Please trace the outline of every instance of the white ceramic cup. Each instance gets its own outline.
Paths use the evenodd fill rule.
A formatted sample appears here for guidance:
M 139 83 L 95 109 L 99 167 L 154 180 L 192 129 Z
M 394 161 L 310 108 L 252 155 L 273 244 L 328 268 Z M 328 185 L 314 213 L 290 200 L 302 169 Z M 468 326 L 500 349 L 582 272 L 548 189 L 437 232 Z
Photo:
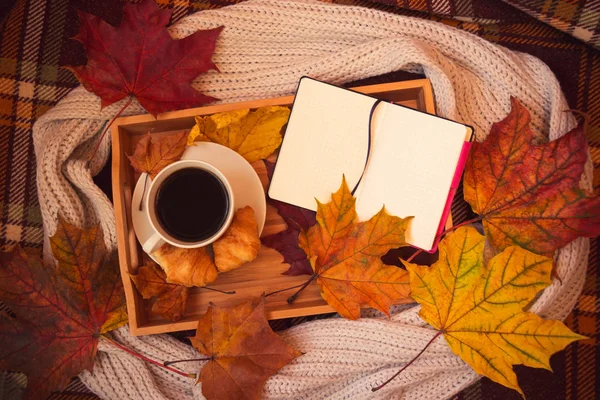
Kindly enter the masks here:
M 166 243 L 182 248 L 196 248 L 205 246 L 217 240 L 228 228 L 232 220 L 234 213 L 234 200 L 233 191 L 229 182 L 222 172 L 211 164 L 197 160 L 180 160 L 169 165 L 160 171 L 152 181 L 149 188 L 144 204 L 145 212 L 154 232 L 141 246 L 146 253 L 150 254 Z M 210 172 L 220 180 L 226 190 L 229 200 L 229 205 L 225 222 L 217 232 L 210 237 L 200 241 L 192 242 L 182 241 L 174 237 L 164 230 L 158 219 L 155 207 L 157 194 L 163 182 L 174 173 L 184 168 L 195 168 L 204 170 Z M 203 212 L 199 207 L 197 212 Z

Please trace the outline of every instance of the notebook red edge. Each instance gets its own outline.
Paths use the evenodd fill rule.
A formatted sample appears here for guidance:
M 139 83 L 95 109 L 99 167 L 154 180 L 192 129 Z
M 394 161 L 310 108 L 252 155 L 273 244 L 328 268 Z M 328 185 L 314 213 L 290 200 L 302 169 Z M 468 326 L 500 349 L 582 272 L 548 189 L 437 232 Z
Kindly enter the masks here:
M 449 192 L 439 225 L 437 230 L 436 237 L 433 244 L 432 249 L 428 250 L 420 249 L 428 253 L 436 253 L 440 239 L 440 235 L 445 231 L 446 222 L 450 214 L 453 201 L 461 180 L 468 158 L 469 153 L 472 146 L 472 141 L 465 141 L 462 148 Z M 411 246 L 416 248 L 415 246 Z

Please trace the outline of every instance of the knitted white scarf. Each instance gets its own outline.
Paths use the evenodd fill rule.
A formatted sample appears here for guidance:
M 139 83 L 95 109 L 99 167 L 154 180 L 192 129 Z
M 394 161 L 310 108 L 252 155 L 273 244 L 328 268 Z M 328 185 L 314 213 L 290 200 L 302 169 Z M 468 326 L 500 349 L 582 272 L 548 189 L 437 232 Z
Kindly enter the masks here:
M 302 75 L 338 84 L 402 69 L 424 73 L 433 83 L 438 115 L 473 125 L 479 141 L 484 139 L 492 124 L 509 114 L 509 95 L 516 96 L 532 113 L 532 128 L 537 134 L 556 139 L 575 125 L 573 117 L 564 112 L 568 107 L 555 77 L 546 65 L 530 55 L 513 52 L 465 32 L 433 22 L 356 7 L 330 5 L 306 0 L 283 1 L 254 0 L 226 8 L 201 12 L 187 17 L 169 29 L 175 38 L 182 38 L 198 30 L 225 25 L 213 57 L 221 72 L 205 74 L 197 79 L 195 87 L 205 93 L 230 102 L 292 94 Z M 478 376 L 449 350 L 441 337 L 407 370 L 381 391 L 372 394 L 371 388 L 387 379 L 422 348 L 435 333 L 417 317 L 418 306 L 395 314 L 392 319 L 366 318 L 354 322 L 337 318 L 301 324 L 282 334 L 283 338 L 304 354 L 267 381 L 264 390 L 264 398 L 341 399 L 395 398 L 410 399 L 448 398 L 477 380 Z M 99 98 L 81 88 L 74 90 L 54 108 L 41 117 L 34 128 L 39 200 L 42 208 L 46 238 L 55 232 L 59 212 L 74 224 L 101 223 L 109 249 L 116 248 L 115 227 L 112 205 L 91 179 L 106 163 L 110 142 L 106 139 L 90 169 L 85 168 L 90 150 L 98 139 L 98 132 L 122 105 L 116 104 L 101 111 Z M 118 350 L 101 345 L 94 370 L 79 375 L 87 386 L 104 399 L 165 399 L 184 400 L 201 397 L 198 385 L 192 390 L 192 382 L 140 361 Z M 550 318 L 564 319 L 572 308 L 582 288 L 588 255 L 588 239 L 578 239 L 556 254 L 558 272 L 564 281 L 547 288 L 532 307 L 532 311 Z M 158 360 L 171 360 L 199 356 L 194 349 L 165 335 L 131 338 L 124 327 L 113 336 L 128 346 Z M 587 188 L 591 187 L 591 163 L 581 183 Z M 135 102 L 127 109 L 127 114 L 145 113 Z M 198 372 L 198 364 L 184 367 L 189 372 Z M 49 247 L 45 246 L 45 256 L 50 258 Z

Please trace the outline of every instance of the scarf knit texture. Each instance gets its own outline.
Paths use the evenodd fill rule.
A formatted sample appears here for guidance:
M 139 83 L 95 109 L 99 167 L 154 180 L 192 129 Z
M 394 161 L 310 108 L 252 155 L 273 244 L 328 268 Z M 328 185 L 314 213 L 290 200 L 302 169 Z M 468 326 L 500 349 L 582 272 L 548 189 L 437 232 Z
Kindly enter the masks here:
M 534 134 L 553 140 L 568 132 L 576 124 L 555 77 L 546 65 L 533 56 L 508 50 L 465 32 L 434 22 L 358 7 L 330 5 L 309 0 L 252 0 L 234 6 L 196 13 L 183 19 L 169 29 L 174 38 L 183 38 L 198 30 L 224 26 L 213 57 L 220 71 L 200 75 L 192 85 L 198 90 L 228 103 L 293 94 L 299 78 L 305 75 L 337 85 L 399 70 L 421 73 L 431 80 L 438 115 L 474 126 L 477 140 L 484 140 L 493 122 L 503 119 L 510 110 L 510 96 L 515 96 L 530 110 Z M 397 378 L 377 393 L 370 389 L 385 381 L 416 355 L 436 332 L 417 316 L 419 307 L 394 307 L 391 320 L 373 311 L 365 311 L 362 319 L 356 321 L 334 318 L 304 323 L 281 333 L 283 339 L 304 354 L 283 368 L 264 384 L 263 398 L 270 399 L 448 399 L 480 378 L 469 366 L 452 353 L 442 337 L 437 338 L 425 353 Z M 69 222 L 77 225 L 100 224 L 109 250 L 116 250 L 116 230 L 112 204 L 91 178 L 106 164 L 110 150 L 110 136 L 106 135 L 93 162 L 87 163 L 102 130 L 124 103 L 118 103 L 101 110 L 99 98 L 80 86 L 38 120 L 33 130 L 37 167 L 37 184 L 45 231 L 44 258 L 52 260 L 48 239 L 56 230 L 59 212 Z M 80 378 L 94 392 L 104 399 L 184 400 L 202 398 L 201 385 L 135 358 L 109 345 L 101 343 L 93 372 L 82 372 Z M 583 286 L 590 240 L 579 238 L 555 254 L 557 271 L 563 282 L 556 280 L 536 299 L 530 310 L 546 318 L 564 319 L 572 309 Z M 199 357 L 197 350 L 166 335 L 131 337 L 126 326 L 113 333 L 115 340 L 158 361 Z M 580 184 L 585 188 L 592 188 L 592 165 L 589 161 Z M 134 100 L 124 115 L 144 114 L 144 110 Z M 180 364 L 185 372 L 198 372 L 202 362 Z

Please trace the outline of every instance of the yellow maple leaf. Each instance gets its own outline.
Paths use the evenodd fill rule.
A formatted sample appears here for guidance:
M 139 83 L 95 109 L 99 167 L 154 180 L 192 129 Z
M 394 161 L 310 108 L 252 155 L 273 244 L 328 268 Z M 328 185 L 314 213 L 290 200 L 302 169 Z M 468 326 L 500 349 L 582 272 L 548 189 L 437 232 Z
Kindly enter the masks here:
M 476 373 L 486 376 L 494 381 L 523 393 L 519 386 L 512 366 L 518 364 L 551 370 L 549 359 L 552 354 L 564 348 L 571 342 L 586 338 L 572 332 L 560 321 L 543 319 L 537 315 L 523 310 L 534 298 L 538 292 L 551 283 L 552 259 L 535 254 L 516 246 L 509 247 L 489 261 L 488 266 L 484 265 L 483 254 L 485 238 L 472 227 L 468 226 L 456 230 L 441 242 L 439 260 L 430 267 L 421 266 L 404 262 L 410 274 L 411 297 L 422 305 L 420 317 L 442 333 L 452 351 L 472 367 Z
M 218 113 L 203 117 L 196 117 L 196 124 L 189 133 L 187 143 L 192 146 L 194 142 L 210 141 L 226 146 L 242 155 L 247 161 L 252 162 L 266 158 L 278 148 L 282 141 L 280 130 L 288 121 L 290 111 L 288 107 L 270 106 L 259 108 L 252 112 L 248 109 Z

